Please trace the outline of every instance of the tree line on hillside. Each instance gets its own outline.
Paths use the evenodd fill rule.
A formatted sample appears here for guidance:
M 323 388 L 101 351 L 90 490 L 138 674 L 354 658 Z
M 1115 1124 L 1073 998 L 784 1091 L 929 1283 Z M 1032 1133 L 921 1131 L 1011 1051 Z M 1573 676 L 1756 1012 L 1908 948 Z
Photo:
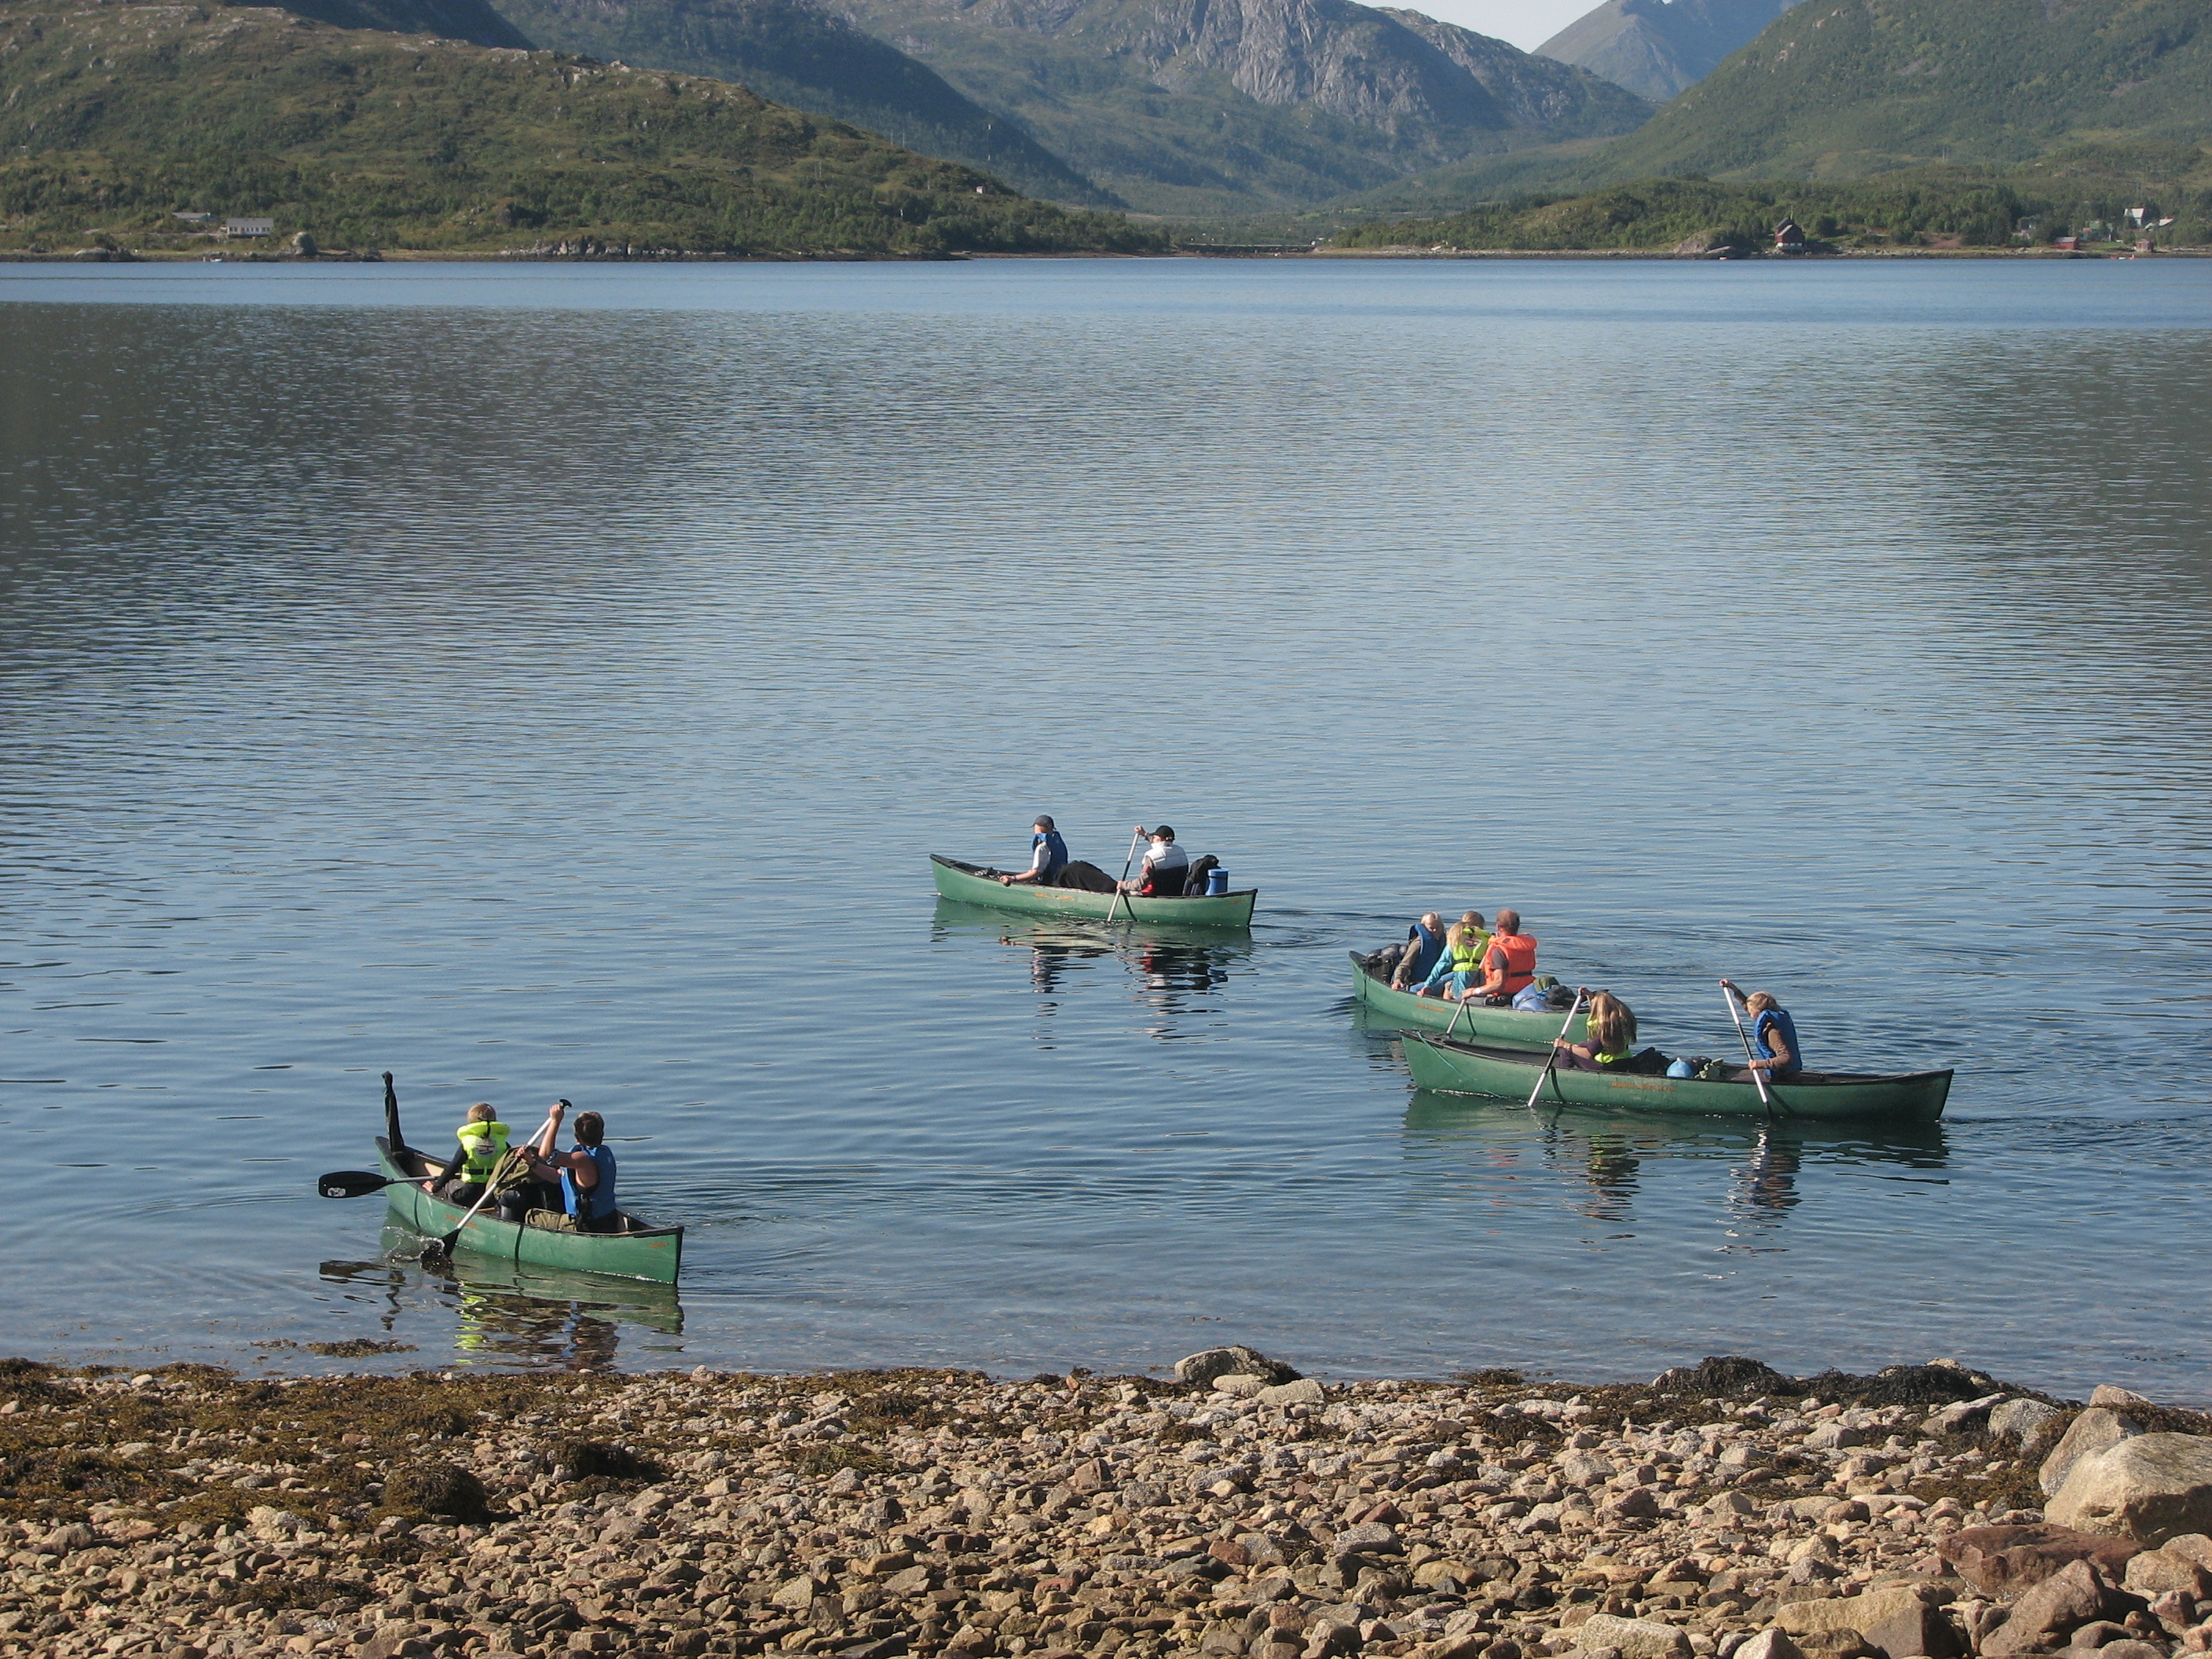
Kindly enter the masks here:
M 803 252 L 922 257 L 962 252 L 1159 252 L 1165 244 L 1157 234 L 1111 218 L 1066 211 L 1023 198 L 877 187 L 833 179 L 818 186 L 757 180 L 736 191 L 725 178 L 642 167 L 564 169 L 519 167 L 482 174 L 421 170 L 374 175 L 269 158 L 88 156 L 0 162 L 0 246 L 36 250 L 97 246 L 179 251 L 207 245 L 175 216 L 182 210 L 270 216 L 276 244 L 304 231 L 325 249 L 471 252 L 558 240 L 651 249 L 757 255 Z
M 1415 246 L 1528 251 L 1658 251 L 1698 244 L 1715 248 L 1768 246 L 1779 222 L 1793 220 L 1814 243 L 1840 251 L 1918 246 L 2021 247 L 2082 234 L 2115 238 L 2136 234 L 2130 209 L 2148 209 L 2148 222 L 2172 219 L 2155 238 L 2167 246 L 2212 245 L 2212 189 L 2168 185 L 2156 196 L 2142 180 L 2122 178 L 2001 178 L 1963 169 L 1840 183 L 1717 183 L 1704 179 L 1650 179 L 1571 196 L 1525 195 L 1442 217 L 1376 222 L 1346 231 L 1334 240 L 1343 248 Z

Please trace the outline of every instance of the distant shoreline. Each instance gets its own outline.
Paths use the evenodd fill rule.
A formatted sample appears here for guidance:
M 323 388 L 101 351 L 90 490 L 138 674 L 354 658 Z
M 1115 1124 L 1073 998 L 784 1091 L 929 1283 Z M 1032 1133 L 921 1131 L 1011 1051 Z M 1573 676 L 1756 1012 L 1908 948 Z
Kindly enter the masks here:
M 2212 258 L 2212 247 L 2166 248 L 2149 253 L 2045 249 L 1949 248 L 1885 248 L 1806 254 L 1680 252 L 1668 249 L 1440 249 L 1408 246 L 1378 248 L 1180 247 L 1164 253 L 1080 252 L 908 254 L 837 253 L 740 254 L 702 252 L 657 257 L 400 250 L 365 254 L 331 252 L 311 256 L 252 252 L 217 258 L 201 252 L 78 250 L 44 252 L 0 249 L 0 264 L 82 265 L 106 264 L 229 264 L 287 267 L 443 264 L 528 265 L 570 264 L 942 264 L 986 261 L 1236 259 L 1311 259 L 1407 261 L 1614 261 L 1692 263 L 1814 263 L 1881 260 L 1972 260 L 2045 261 Z

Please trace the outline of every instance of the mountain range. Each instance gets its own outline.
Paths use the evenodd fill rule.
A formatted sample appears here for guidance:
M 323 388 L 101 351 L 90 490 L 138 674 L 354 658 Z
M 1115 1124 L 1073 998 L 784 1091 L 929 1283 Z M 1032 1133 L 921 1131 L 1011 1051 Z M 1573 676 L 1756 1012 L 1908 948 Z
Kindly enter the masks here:
M 1540 54 L 1582 67 L 1657 103 L 1665 103 L 1698 81 L 1800 0 L 1607 0 L 1536 48 Z
M 1650 117 L 1651 105 L 1597 76 L 1419 15 L 1336 0 L 828 0 L 819 10 L 807 0 L 501 0 L 501 13 L 538 43 L 650 66 L 727 76 L 803 107 L 821 108 L 1063 199 L 1113 204 L 1150 213 L 1201 214 L 1310 204 L 1472 155 L 1632 131 Z M 898 70 L 884 52 L 902 53 L 913 67 Z

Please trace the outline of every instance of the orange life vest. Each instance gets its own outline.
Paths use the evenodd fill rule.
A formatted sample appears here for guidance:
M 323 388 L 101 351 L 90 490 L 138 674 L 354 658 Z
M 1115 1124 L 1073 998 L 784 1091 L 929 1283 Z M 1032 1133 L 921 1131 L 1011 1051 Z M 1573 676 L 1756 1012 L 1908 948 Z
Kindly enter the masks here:
M 1501 986 L 1490 988 L 1486 976 L 1486 988 L 1493 994 L 1512 995 L 1534 982 L 1538 942 L 1531 936 L 1500 932 L 1493 935 L 1485 961 L 1486 976 L 1492 959 L 1502 953 L 1504 958 L 1504 976 Z

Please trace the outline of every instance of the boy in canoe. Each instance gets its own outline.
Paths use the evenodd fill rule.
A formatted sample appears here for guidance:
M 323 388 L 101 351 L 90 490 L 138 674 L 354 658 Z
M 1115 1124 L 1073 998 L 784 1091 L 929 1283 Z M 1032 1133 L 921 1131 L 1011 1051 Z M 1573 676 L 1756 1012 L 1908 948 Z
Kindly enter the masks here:
M 499 1120 L 491 1104 L 479 1102 L 470 1108 L 464 1124 L 456 1131 L 460 1156 L 448 1165 L 445 1176 L 423 1183 L 426 1189 L 462 1207 L 472 1206 L 483 1195 L 484 1185 L 508 1149 L 510 1127 Z
M 538 1139 L 521 1148 L 531 1176 L 539 1189 L 526 1217 L 510 1216 L 503 1202 L 502 1219 L 525 1219 L 532 1225 L 589 1233 L 618 1231 L 621 1225 L 616 1201 L 616 1159 L 604 1146 L 604 1120 L 598 1112 L 586 1111 L 576 1116 L 574 1130 L 575 1147 L 562 1154 L 553 1148 L 568 1101 L 562 1100 L 553 1107 Z

